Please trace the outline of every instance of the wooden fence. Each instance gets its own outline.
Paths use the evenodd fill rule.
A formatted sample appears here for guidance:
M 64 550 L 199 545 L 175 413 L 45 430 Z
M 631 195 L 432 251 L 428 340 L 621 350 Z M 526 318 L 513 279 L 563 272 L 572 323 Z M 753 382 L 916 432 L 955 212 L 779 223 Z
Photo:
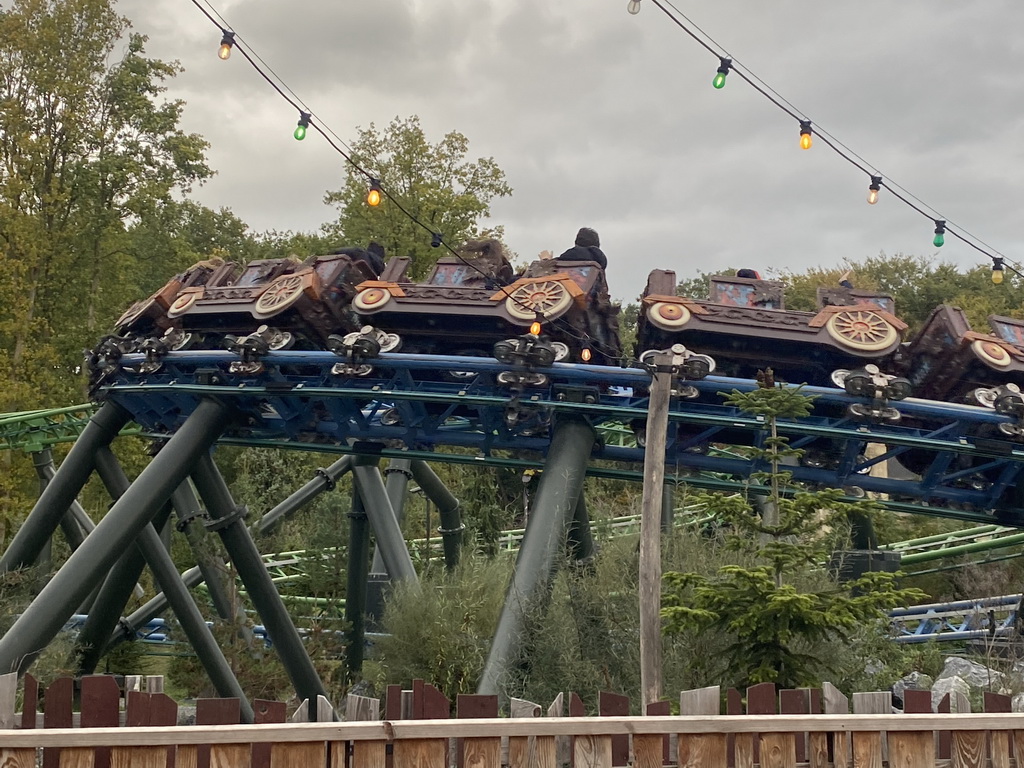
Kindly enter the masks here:
M 628 699 L 605 693 L 601 716 L 583 716 L 579 697 L 569 696 L 569 717 L 563 717 L 561 695 L 542 718 L 539 705 L 513 701 L 516 717 L 498 718 L 496 697 L 459 696 L 454 719 L 440 706 L 447 701 L 430 685 L 418 680 L 410 691 L 390 688 L 382 720 L 376 719 L 375 699 L 352 698 L 346 707 L 349 717 L 369 717 L 363 721 L 286 723 L 284 703 L 255 702 L 257 725 L 238 725 L 239 705 L 236 700 L 198 700 L 195 726 L 175 726 L 178 705 L 163 694 L 129 690 L 123 698 L 113 678 L 99 676 L 56 682 L 45 691 L 42 728 L 37 727 L 35 682 L 28 676 L 22 713 L 0 706 L 0 768 L 389 768 L 497 768 L 506 764 L 510 768 L 609 768 L 613 766 L 705 768 L 931 768 L 1012 768 L 1024 748 L 1024 715 L 1009 714 L 1009 697 L 985 694 L 985 713 L 970 714 L 965 699 L 946 699 L 934 714 L 929 691 L 907 691 L 904 714 L 892 714 L 889 692 L 854 694 L 852 703 L 833 687 L 777 692 L 771 684 L 723 694 L 715 687 L 680 693 L 678 715 L 628 716 Z M 0 703 L 12 701 L 9 678 L 0 677 Z M 70 706 L 76 696 L 82 704 L 77 726 Z M 332 715 L 321 701 L 320 715 Z

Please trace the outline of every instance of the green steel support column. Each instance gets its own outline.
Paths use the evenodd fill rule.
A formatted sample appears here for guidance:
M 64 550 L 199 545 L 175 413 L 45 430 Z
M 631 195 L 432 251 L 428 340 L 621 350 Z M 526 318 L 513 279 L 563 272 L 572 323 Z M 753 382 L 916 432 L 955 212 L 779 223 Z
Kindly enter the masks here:
M 61 518 L 59 524 L 69 545 L 72 550 L 77 549 L 87 534 L 94 529 L 95 525 L 78 502 L 74 500 L 67 511 Z M 40 482 L 40 495 L 44 492 L 46 488 L 56 475 L 51 450 L 47 448 L 32 454 L 34 467 Z
M 203 511 L 190 482 L 186 480 L 172 493 L 172 502 L 178 522 L 177 529 L 185 535 L 208 589 L 209 594 L 219 617 L 228 621 L 234 616 L 227 578 L 227 569 L 222 559 L 212 551 L 208 534 L 202 527 L 194 524 L 196 520 L 200 519 Z
M 459 502 L 424 460 L 413 460 L 411 467 L 414 478 L 429 499 L 438 508 L 440 520 L 439 531 L 442 537 L 446 569 L 451 570 L 457 566 L 461 549 L 463 532 L 465 527 L 462 523 Z
M 271 532 L 281 520 L 286 518 L 325 491 L 333 490 L 338 480 L 351 469 L 353 458 L 349 456 L 344 456 L 326 469 L 318 469 L 314 478 L 297 490 L 267 513 L 253 526 L 254 534 L 265 534 Z
M 241 703 L 241 717 L 243 722 L 250 723 L 254 722 L 254 712 L 223 653 L 179 575 L 155 525 L 151 524 L 144 527 L 140 532 L 136 543 L 151 571 L 156 583 L 165 595 L 172 610 L 219 696 L 226 698 L 237 697 Z M 95 456 L 96 470 L 112 496 L 118 497 L 124 494 L 130 486 L 130 482 L 110 448 L 101 448 Z M 99 637 L 105 637 L 110 631 L 109 625 Z M 167 522 L 169 510 L 160 522 Z
M 539 490 L 536 495 L 499 622 L 477 690 L 480 694 L 504 695 L 505 679 L 511 664 L 515 662 L 523 637 L 526 612 L 545 595 L 550 586 L 559 550 L 581 494 L 588 462 L 596 437 L 591 425 L 583 418 L 570 416 L 556 422 Z
M 142 472 L 128 490 L 111 508 L 93 532 L 71 556 L 0 640 L 0 672 L 24 672 L 49 642 L 54 638 L 85 598 L 101 581 L 123 552 L 127 550 L 192 468 L 199 456 L 205 453 L 227 426 L 230 412 L 226 406 L 212 400 L 203 400 L 165 447 Z M 92 453 L 101 446 L 94 438 L 85 443 L 90 453 L 88 464 L 91 471 L 93 463 Z M 10 560 L 17 563 L 28 548 L 24 544 Z M 47 490 L 64 485 L 61 471 Z M 81 437 L 73 451 L 82 446 Z M 51 501 L 49 507 L 59 506 Z
M 593 558 L 595 551 L 595 546 L 591 529 L 588 511 L 585 500 L 585 494 L 581 492 L 575 505 L 573 518 L 568 530 L 567 542 L 570 556 L 578 562 L 585 562 Z
M 411 461 L 407 459 L 392 459 L 384 471 L 386 492 L 400 528 L 405 518 L 405 504 L 407 497 L 408 481 L 413 477 L 410 468 Z M 374 550 L 370 572 L 374 574 L 386 574 L 383 557 L 378 546 Z
M 299 698 L 315 702 L 318 695 L 328 696 L 311 660 L 244 522 L 245 508 L 236 505 L 226 484 L 209 453 L 200 457 L 192 476 L 196 488 L 210 516 L 210 527 L 219 534 L 231 560 L 273 642 L 273 647 L 277 652 Z
M 93 674 L 103 656 L 108 650 L 107 639 L 118 624 L 132 592 L 139 580 L 146 562 L 141 549 L 137 546 L 130 546 L 106 576 L 87 612 L 88 616 L 76 639 L 80 675 Z M 160 525 L 168 519 L 170 510 L 166 504 L 158 514 L 155 522 Z M 123 489 L 117 496 L 123 495 Z
M 374 532 L 377 546 L 381 553 L 388 573 L 392 581 L 397 582 L 402 581 L 417 582 L 417 576 L 396 516 L 387 495 L 375 458 L 357 457 L 353 469 L 355 481 Z
M 108 652 L 122 643 L 132 638 L 136 632 L 167 609 L 168 605 L 168 598 L 161 592 L 131 614 L 120 621 L 119 626 L 108 639 L 104 653 Z M 196 566 L 179 575 L 187 589 L 192 589 L 203 581 L 201 570 Z
M 27 518 L 0 559 L 0 573 L 28 566 L 34 562 L 89 477 L 93 468 L 93 455 L 96 449 L 110 443 L 130 418 L 130 414 L 118 405 L 108 402 L 93 415 L 63 462 L 53 481 L 49 482 Z
M 369 521 L 361 498 L 357 488 L 352 488 L 352 506 L 349 514 L 350 528 L 347 580 L 345 607 L 345 617 L 350 627 L 347 638 L 346 663 L 350 677 L 353 681 L 362 668 L 364 653 L 369 555 Z

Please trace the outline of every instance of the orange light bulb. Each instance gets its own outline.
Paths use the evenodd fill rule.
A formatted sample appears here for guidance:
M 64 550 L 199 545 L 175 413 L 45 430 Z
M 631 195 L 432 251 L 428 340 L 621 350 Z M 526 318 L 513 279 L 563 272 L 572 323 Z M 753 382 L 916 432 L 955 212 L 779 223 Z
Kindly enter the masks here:
M 536 321 L 531 324 L 529 331 L 532 335 L 535 335 L 539 336 L 541 332 L 542 328 L 541 323 Z
M 367 204 L 374 207 L 379 205 L 381 201 L 380 191 L 376 189 L 370 189 L 367 195 Z

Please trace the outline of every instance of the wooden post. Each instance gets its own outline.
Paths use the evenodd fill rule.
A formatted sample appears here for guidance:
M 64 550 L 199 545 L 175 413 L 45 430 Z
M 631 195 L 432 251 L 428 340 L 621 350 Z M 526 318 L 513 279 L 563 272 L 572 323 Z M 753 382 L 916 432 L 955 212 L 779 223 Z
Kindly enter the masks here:
M 649 398 L 644 464 L 639 561 L 640 650 L 642 711 L 662 697 L 662 653 L 660 612 L 662 568 L 661 559 L 661 523 L 669 401 L 671 392 L 671 354 L 655 354 L 653 358 L 654 370 Z

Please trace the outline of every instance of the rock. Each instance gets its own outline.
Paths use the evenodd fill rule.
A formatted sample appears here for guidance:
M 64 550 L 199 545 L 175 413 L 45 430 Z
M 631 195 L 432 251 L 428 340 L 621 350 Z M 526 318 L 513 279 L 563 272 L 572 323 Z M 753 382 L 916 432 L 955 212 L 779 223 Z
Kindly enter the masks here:
M 932 688 L 932 710 L 936 710 L 939 703 L 945 694 L 950 693 L 950 703 L 952 712 L 959 712 L 956 693 L 961 693 L 965 697 L 969 698 L 971 690 L 970 685 L 961 677 L 954 675 L 949 677 L 941 677 L 936 680 Z M 969 707 L 963 712 L 970 712 Z
M 179 705 L 177 716 L 177 724 L 180 726 L 186 726 L 195 725 L 196 715 L 196 707 L 187 705 Z
M 1024 693 L 1019 693 L 1014 695 L 1013 694 L 1011 708 L 1012 712 L 1017 713 L 1024 712 Z
M 907 690 L 930 690 L 934 682 L 930 676 L 920 672 L 915 671 L 906 675 L 892 685 L 892 690 L 894 697 L 902 703 L 904 699 L 904 692 Z
M 961 678 L 972 688 L 995 691 L 1000 689 L 1003 684 L 1003 673 L 990 669 L 981 664 L 959 657 L 946 657 L 943 671 L 937 677 L 936 681 L 955 676 Z

